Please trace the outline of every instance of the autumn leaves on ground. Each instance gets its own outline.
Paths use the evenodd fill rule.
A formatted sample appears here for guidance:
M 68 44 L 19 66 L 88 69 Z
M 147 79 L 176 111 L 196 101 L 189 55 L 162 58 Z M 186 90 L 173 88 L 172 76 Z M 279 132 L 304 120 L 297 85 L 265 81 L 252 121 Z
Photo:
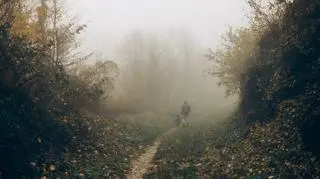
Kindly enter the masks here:
M 251 10 L 250 19 L 251 23 L 246 27 L 232 28 L 224 34 L 222 45 L 205 53 L 190 32 L 173 31 L 168 34 L 144 31 L 135 31 L 126 36 L 115 51 L 114 59 L 106 59 L 93 53 L 79 53 L 79 35 L 85 33 L 87 24 L 79 24 L 67 15 L 62 1 L 51 0 L 39 2 L 15 0 L 0 0 L 0 178 L 105 178 L 120 177 L 173 178 L 320 178 L 319 154 L 320 146 L 318 141 L 320 124 L 319 120 L 320 32 L 319 24 L 320 14 L 320 3 L 315 0 L 273 1 L 266 3 L 255 0 L 248 0 Z M 184 99 L 188 101 L 192 109 L 188 119 L 189 127 L 179 127 L 174 130 L 174 120 Z M 204 78 L 203 70 L 209 73 Z

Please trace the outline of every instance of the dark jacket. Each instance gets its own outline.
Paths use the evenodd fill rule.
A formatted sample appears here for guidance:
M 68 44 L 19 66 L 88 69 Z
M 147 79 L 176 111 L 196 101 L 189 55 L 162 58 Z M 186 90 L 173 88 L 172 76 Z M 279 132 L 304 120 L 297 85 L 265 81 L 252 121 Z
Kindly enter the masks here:
M 186 103 L 185 102 L 182 106 L 182 113 L 185 114 L 189 114 L 190 110 L 191 112 L 191 107 Z

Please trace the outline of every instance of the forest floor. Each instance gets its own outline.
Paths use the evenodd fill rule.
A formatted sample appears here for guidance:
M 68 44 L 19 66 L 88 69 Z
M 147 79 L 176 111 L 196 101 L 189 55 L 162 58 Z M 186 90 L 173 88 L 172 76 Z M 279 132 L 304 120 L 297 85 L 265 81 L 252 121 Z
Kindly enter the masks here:
M 169 135 L 177 129 L 178 128 L 173 128 L 171 129 L 158 138 L 156 139 L 152 146 L 151 146 L 147 149 L 145 153 L 140 156 L 135 160 L 133 161 L 131 166 L 132 166 L 128 175 L 127 178 L 132 179 L 134 179 L 143 178 L 144 174 L 149 170 L 149 168 L 153 167 L 153 161 L 159 147 L 161 143 L 162 138 L 168 135 Z

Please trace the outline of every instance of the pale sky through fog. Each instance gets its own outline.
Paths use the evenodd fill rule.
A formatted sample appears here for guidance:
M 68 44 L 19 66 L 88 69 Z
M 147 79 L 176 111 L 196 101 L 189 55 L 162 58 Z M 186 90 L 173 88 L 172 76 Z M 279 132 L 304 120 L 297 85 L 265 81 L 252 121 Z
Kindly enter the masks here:
M 104 52 L 107 56 L 112 50 L 113 46 L 119 42 L 123 36 L 133 30 L 140 29 L 155 30 L 163 31 L 169 28 L 186 28 L 190 30 L 200 42 L 203 47 L 208 48 L 216 45 L 220 35 L 225 31 L 226 25 L 244 25 L 248 22 L 244 16 L 244 11 L 247 7 L 245 0 L 67 0 L 70 8 L 68 10 L 74 15 L 78 16 L 80 22 L 87 23 L 88 27 L 85 37 L 83 40 L 84 48 L 93 50 L 96 52 Z

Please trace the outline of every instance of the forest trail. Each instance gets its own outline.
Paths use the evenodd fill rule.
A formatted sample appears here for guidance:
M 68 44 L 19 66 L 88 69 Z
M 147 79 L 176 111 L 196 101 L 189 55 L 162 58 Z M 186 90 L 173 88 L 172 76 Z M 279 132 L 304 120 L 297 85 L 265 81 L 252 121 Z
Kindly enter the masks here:
M 143 154 L 135 160 L 132 162 L 131 166 L 132 166 L 127 178 L 132 179 L 142 179 L 144 174 L 146 173 L 151 166 L 152 165 L 152 161 L 157 151 L 163 137 L 170 134 L 176 130 L 178 128 L 172 128 L 161 136 L 156 139 L 152 146 L 149 147 L 144 154 Z

